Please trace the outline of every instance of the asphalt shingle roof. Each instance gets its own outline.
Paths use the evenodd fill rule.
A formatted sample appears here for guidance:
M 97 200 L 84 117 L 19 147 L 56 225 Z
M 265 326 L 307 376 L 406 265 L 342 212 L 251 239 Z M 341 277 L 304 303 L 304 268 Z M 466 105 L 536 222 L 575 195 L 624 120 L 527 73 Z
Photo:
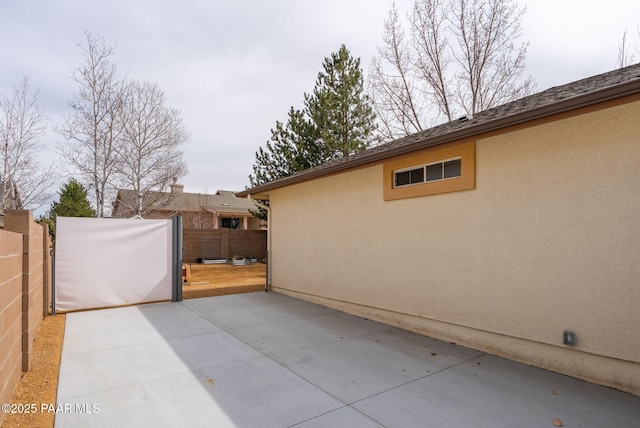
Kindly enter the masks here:
M 293 175 L 240 192 L 238 196 L 261 193 L 273 189 L 319 177 L 324 175 L 375 162 L 398 155 L 457 140 L 551 116 L 628 96 L 640 94 L 640 64 L 634 65 L 548 89 L 532 95 L 476 114 L 472 117 L 451 121 L 405 137 L 400 138 L 355 154 L 308 169 Z
M 183 193 L 154 192 L 149 199 L 157 201 L 146 209 L 154 209 L 166 211 L 185 212 L 198 212 L 203 210 L 230 213 L 247 213 L 249 209 L 255 209 L 255 207 L 251 202 L 244 198 L 239 198 L 235 196 L 235 192 L 222 190 L 215 193 L 217 194 Z M 117 201 L 125 207 L 131 207 L 135 206 L 136 194 L 135 190 L 120 189 L 118 193 Z

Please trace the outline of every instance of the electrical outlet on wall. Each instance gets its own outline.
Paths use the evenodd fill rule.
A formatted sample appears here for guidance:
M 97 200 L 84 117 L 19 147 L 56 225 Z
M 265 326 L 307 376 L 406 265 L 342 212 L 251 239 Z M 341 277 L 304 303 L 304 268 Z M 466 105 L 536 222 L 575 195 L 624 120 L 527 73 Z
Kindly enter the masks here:
M 577 340 L 576 336 L 574 332 L 569 330 L 565 330 L 563 333 L 563 344 L 567 346 L 575 346 Z

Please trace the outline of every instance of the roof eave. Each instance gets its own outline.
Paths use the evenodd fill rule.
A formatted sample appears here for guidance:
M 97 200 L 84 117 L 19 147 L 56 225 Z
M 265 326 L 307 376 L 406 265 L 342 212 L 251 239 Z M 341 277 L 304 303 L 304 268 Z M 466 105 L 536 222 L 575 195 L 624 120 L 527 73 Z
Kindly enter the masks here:
M 565 99 L 477 124 L 473 124 L 462 129 L 420 140 L 416 142 L 358 158 L 351 161 L 342 162 L 317 170 L 313 169 L 236 193 L 239 198 L 260 193 L 267 193 L 271 190 L 306 181 L 361 166 L 381 161 L 389 158 L 434 146 L 464 139 L 541 119 L 622 98 L 640 93 L 640 78 Z

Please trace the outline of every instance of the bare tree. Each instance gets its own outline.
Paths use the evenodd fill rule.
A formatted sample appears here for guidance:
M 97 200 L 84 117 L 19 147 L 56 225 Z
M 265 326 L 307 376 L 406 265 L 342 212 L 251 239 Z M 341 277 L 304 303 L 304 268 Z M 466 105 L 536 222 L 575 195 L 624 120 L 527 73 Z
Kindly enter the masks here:
M 113 181 L 116 170 L 117 160 L 115 149 L 121 128 L 118 123 L 123 96 L 123 86 L 115 66 L 110 60 L 114 48 L 105 46 L 103 38 L 85 32 L 87 46 L 81 46 L 84 62 L 73 74 L 73 78 L 79 87 L 70 105 L 74 111 L 67 119 L 61 130 L 61 134 L 66 138 L 67 144 L 62 146 L 60 150 L 65 159 L 73 166 L 93 193 L 97 217 L 105 217 L 105 199 L 107 194 L 114 191 Z
M 160 192 L 169 185 L 172 179 L 183 177 L 188 171 L 182 156 L 182 148 L 187 140 L 188 135 L 178 111 L 167 106 L 164 92 L 155 84 L 133 81 L 127 84 L 123 104 L 120 110 L 119 123 L 122 128 L 120 136 L 121 140 L 117 147 L 117 171 L 124 185 L 134 190 L 137 196 L 135 211 L 136 215 L 143 216 L 145 207 L 162 202 L 156 200 Z
M 213 213 L 205 209 L 205 207 L 201 206 L 200 211 L 194 212 L 185 212 L 179 213 L 182 215 L 184 228 L 197 229 L 214 229 L 216 224 L 215 218 Z
M 378 51 L 378 56 L 372 60 L 369 76 L 369 93 L 377 116 L 382 126 L 382 133 L 388 136 L 395 135 L 405 135 L 422 130 L 421 118 L 424 114 L 424 104 L 419 96 L 416 83 L 412 76 L 412 66 L 409 48 L 405 39 L 405 34 L 400 23 L 397 9 L 394 3 L 384 24 L 383 45 Z
M 451 103 L 452 95 L 450 91 L 451 79 L 447 74 L 450 65 L 453 60 L 453 52 L 449 52 L 449 46 L 447 38 L 447 15 L 441 0 L 416 1 L 409 21 L 411 29 L 413 54 L 411 64 L 420 82 L 424 99 L 438 110 L 445 117 L 450 120 L 453 113 Z
M 40 140 L 46 129 L 46 119 L 38 103 L 38 91 L 30 91 L 28 78 L 24 77 L 18 86 L 13 87 L 11 96 L 0 95 L 0 169 L 0 208 L 22 209 L 27 208 L 33 209 L 39 207 L 48 201 L 52 194 L 50 190 L 54 177 L 53 166 L 46 168 L 38 163 L 36 156 L 43 148 Z
M 635 53 L 630 52 L 629 42 L 627 38 L 627 31 L 625 30 L 619 44 L 618 51 L 618 56 L 616 62 L 616 68 L 622 68 L 631 65 L 635 63 L 636 57 Z M 636 43 L 635 48 L 636 52 L 640 53 L 640 49 L 638 47 L 638 43 Z M 640 27 L 637 28 L 638 35 L 640 38 Z
M 384 25 L 383 47 L 378 49 L 379 56 L 372 61 L 369 80 L 371 96 L 388 138 L 393 138 L 419 131 L 439 121 L 452 119 L 459 115 L 472 114 L 530 94 L 536 88 L 532 78 L 521 78 L 524 72 L 527 43 L 516 46 L 515 42 L 521 36 L 520 27 L 525 9 L 520 9 L 510 0 L 416 0 L 412 12 L 407 16 L 410 29 L 410 42 L 405 41 L 402 27 L 394 4 Z

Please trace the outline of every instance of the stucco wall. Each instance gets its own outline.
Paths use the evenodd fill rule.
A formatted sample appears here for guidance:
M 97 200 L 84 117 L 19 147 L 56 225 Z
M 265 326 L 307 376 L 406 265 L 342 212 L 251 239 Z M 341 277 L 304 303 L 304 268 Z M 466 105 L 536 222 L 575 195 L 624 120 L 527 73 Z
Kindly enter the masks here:
M 476 188 L 472 190 L 384 202 L 381 164 L 271 191 L 272 288 L 421 332 L 640 394 L 640 183 L 640 103 L 637 102 L 476 140 Z M 562 344 L 563 330 L 573 330 L 577 336 L 577 345 L 571 349 Z

